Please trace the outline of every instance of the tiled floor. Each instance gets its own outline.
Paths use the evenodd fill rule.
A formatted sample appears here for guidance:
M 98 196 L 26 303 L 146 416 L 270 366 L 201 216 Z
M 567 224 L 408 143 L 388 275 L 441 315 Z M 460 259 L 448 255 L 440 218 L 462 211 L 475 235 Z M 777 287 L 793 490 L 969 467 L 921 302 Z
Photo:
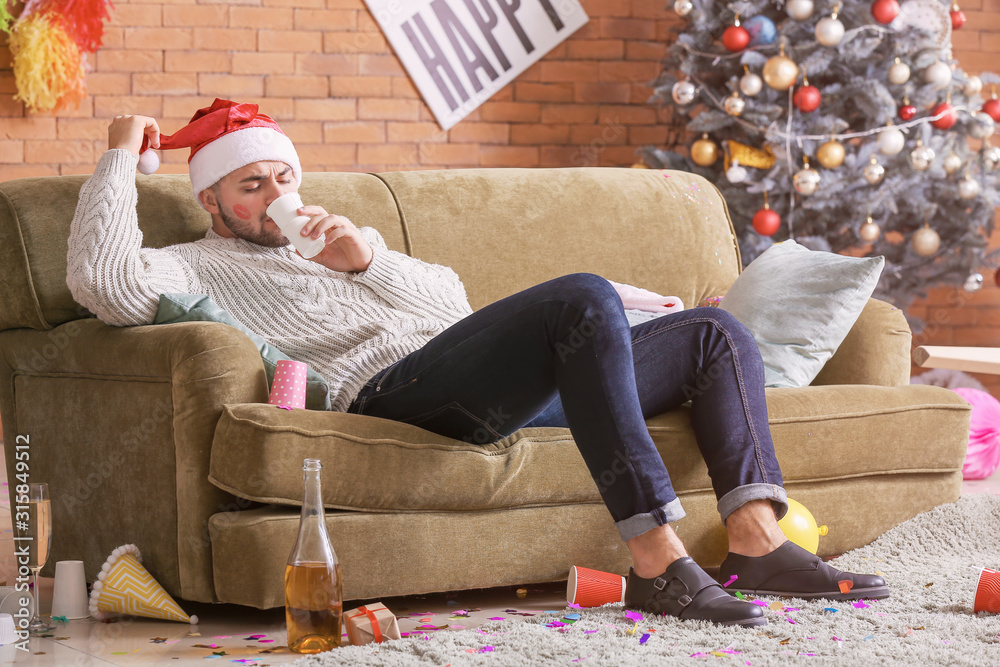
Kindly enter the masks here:
M 88 667 L 94 665 L 203 665 L 205 659 L 224 651 L 219 659 L 228 664 L 273 665 L 289 662 L 301 657 L 285 648 L 285 622 L 283 608 L 262 611 L 234 605 L 216 605 L 182 602 L 185 612 L 199 615 L 200 622 L 197 626 L 143 619 L 127 619 L 113 623 L 103 623 L 88 619 L 57 622 L 51 637 L 31 638 L 28 651 L 19 650 L 12 645 L 0 646 L 0 664 Z M 448 627 L 454 629 L 477 626 L 494 616 L 509 616 L 512 612 L 537 613 L 565 609 L 565 583 L 525 586 L 523 596 L 518 596 L 515 587 L 478 590 L 444 594 L 391 598 L 381 600 L 398 616 L 401 633 L 419 631 L 421 626 Z M 15 569 L 7 489 L 4 480 L 0 503 L 0 579 L 13 586 Z M 963 483 L 963 493 L 992 493 L 1000 496 L 1000 476 L 1000 471 L 988 479 Z M 39 578 L 43 614 L 49 614 L 52 592 L 52 579 Z M 5 469 L 0 466 L 0 479 L 6 480 Z M 352 608 L 364 601 L 351 601 L 347 607 Z M 426 628 L 427 632 L 442 631 Z

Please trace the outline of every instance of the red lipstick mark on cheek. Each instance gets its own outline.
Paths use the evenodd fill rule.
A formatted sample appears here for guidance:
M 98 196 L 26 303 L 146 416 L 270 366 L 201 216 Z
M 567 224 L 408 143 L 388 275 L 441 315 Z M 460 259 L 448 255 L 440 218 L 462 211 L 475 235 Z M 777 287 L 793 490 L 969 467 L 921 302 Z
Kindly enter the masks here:
M 251 217 L 251 213 L 244 205 L 238 204 L 233 207 L 233 211 L 240 219 L 245 220 L 249 220 Z

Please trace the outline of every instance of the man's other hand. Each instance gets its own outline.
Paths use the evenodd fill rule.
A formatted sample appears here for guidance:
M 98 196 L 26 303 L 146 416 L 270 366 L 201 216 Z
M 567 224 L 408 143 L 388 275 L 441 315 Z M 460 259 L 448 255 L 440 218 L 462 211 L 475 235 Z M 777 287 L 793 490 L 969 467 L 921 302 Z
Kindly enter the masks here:
M 109 142 L 109 149 L 125 149 L 138 156 L 141 150 L 143 137 L 149 136 L 149 148 L 159 148 L 160 131 L 155 119 L 146 116 L 136 115 L 119 115 L 114 117 L 108 128 Z
M 303 206 L 297 210 L 297 214 L 310 216 L 309 222 L 305 224 L 299 234 L 317 239 L 321 234 L 325 235 L 325 249 L 310 260 L 320 263 L 330 269 L 339 272 L 360 272 L 367 269 L 372 260 L 373 251 L 356 226 L 344 216 L 329 214 L 320 206 Z

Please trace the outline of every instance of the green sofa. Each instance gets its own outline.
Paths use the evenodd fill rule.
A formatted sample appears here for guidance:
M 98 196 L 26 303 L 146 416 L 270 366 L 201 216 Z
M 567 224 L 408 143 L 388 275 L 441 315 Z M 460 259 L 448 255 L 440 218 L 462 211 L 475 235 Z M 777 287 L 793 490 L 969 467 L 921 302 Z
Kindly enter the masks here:
M 283 572 L 299 522 L 302 458 L 321 458 L 329 534 L 341 560 L 347 600 L 566 579 L 571 564 L 625 574 L 631 562 L 567 429 L 524 429 L 485 447 L 442 437 L 407 424 L 352 414 L 280 409 L 268 405 L 264 367 L 252 341 L 237 329 L 209 321 L 121 328 L 105 326 L 74 302 L 65 283 L 67 237 L 83 175 L 12 180 L 0 184 L 0 406 L 9 479 L 15 480 L 15 437 L 29 438 L 31 479 L 50 484 L 54 526 L 51 557 L 41 574 L 51 576 L 57 559 L 83 559 L 91 582 L 111 549 L 127 542 L 138 545 L 148 568 L 175 598 L 268 608 L 283 605 Z M 692 174 L 635 168 L 445 170 L 390 173 L 307 173 L 300 191 L 304 199 L 379 230 L 391 248 L 454 268 L 464 281 L 474 309 L 550 278 L 581 270 L 681 298 L 688 307 L 725 292 L 740 272 L 740 258 L 726 204 L 712 184 Z M 956 393 L 937 387 L 908 385 L 911 336 L 901 311 L 872 299 L 841 347 L 810 388 L 767 390 L 770 421 L 788 492 L 830 528 L 819 553 L 828 556 L 862 545 L 910 516 L 958 498 L 971 409 Z M 685 407 L 647 421 L 688 514 L 676 527 L 694 557 L 707 566 L 718 565 L 725 553 L 725 535 Z M 145 245 L 159 247 L 201 238 L 210 224 L 183 175 L 137 176 L 139 219 Z

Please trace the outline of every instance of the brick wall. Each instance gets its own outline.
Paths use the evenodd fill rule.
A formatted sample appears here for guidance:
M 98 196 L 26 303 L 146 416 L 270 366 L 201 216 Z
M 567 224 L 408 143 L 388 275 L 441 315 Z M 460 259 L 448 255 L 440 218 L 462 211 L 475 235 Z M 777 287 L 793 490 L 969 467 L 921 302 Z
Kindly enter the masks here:
M 91 60 L 93 70 L 87 77 L 88 96 L 78 110 L 56 114 L 30 114 L 12 98 L 15 91 L 9 50 L 0 43 L 0 179 L 90 172 L 107 145 L 106 130 L 110 117 L 121 112 L 155 116 L 167 134 L 184 125 L 194 110 L 220 96 L 255 102 L 279 121 L 297 145 L 305 170 L 367 171 L 453 167 L 628 165 L 635 161 L 636 147 L 667 142 L 669 114 L 646 103 L 672 28 L 679 21 L 666 0 L 582 0 L 591 21 L 450 131 L 442 133 L 360 0 L 264 0 L 140 2 L 116 1 L 102 48 Z M 1000 290 L 986 274 L 986 286 L 976 295 L 953 289 L 938 289 L 912 307 L 912 313 L 929 321 L 927 331 L 915 337 L 915 344 L 998 345 Z M 955 36 L 955 54 L 964 70 L 975 73 L 994 68 L 1000 45 L 1000 0 L 961 0 L 968 22 Z M 187 171 L 183 150 L 164 153 L 163 173 Z M 1000 397 L 1000 376 L 979 376 Z M 1000 247 L 1000 235 L 993 236 L 991 247 Z
M 628 165 L 636 161 L 636 147 L 666 141 L 666 113 L 648 105 L 649 83 L 658 73 L 671 26 L 679 20 L 662 0 L 582 0 L 591 21 L 451 130 L 442 133 L 361 0 L 238 0 L 234 2 L 118 2 L 87 80 L 88 96 L 78 110 L 53 115 L 28 113 L 11 97 L 15 91 L 9 49 L 0 46 L 0 180 L 37 175 L 89 173 L 107 146 L 106 129 L 111 117 L 122 112 L 155 116 L 166 134 L 184 125 L 196 108 L 209 105 L 215 96 L 259 103 L 263 112 L 275 117 L 295 142 L 305 170 L 377 171 L 422 168 L 465 167 Z M 162 172 L 185 172 L 187 159 L 183 151 L 164 152 Z

